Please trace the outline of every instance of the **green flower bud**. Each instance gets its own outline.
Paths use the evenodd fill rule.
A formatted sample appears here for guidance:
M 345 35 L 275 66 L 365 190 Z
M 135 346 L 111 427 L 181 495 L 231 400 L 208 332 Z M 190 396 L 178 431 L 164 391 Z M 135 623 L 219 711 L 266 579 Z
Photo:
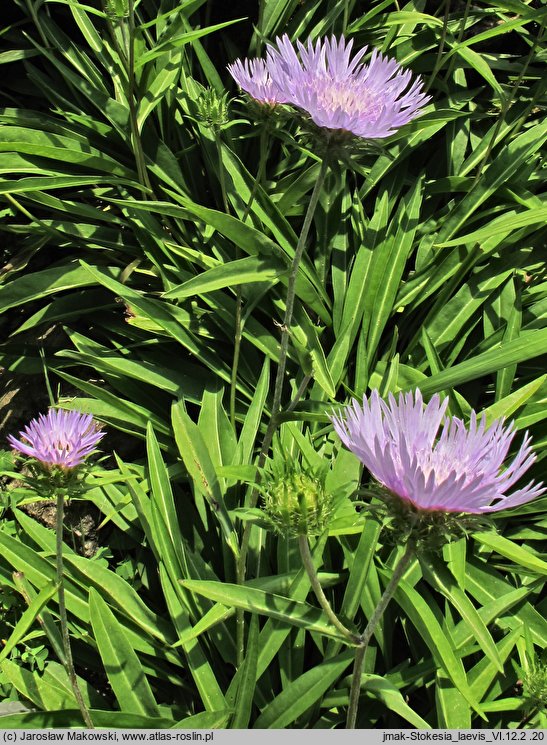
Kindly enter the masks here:
M 125 18 L 129 17 L 129 5 L 128 0 L 105 0 L 104 5 L 106 14 L 113 20 Z
M 547 708 L 547 660 L 545 659 L 536 659 L 533 664 L 523 675 L 523 696 L 527 701 L 531 708 L 541 710 Z
M 331 495 L 326 493 L 322 480 L 315 475 L 300 471 L 295 468 L 286 467 L 283 472 L 272 477 L 271 481 L 264 484 L 265 499 L 265 511 L 280 533 L 291 536 L 320 534 L 325 530 L 333 510 L 333 501 Z
M 198 116 L 206 125 L 214 129 L 221 129 L 229 120 L 229 111 L 228 94 L 226 93 L 221 96 L 212 88 L 207 88 L 200 96 L 197 102 Z

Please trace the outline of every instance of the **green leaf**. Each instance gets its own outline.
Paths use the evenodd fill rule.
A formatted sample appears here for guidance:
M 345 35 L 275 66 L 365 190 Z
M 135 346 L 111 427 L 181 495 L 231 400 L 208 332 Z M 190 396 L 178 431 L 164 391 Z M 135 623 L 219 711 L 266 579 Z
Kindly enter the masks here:
M 435 245 L 442 247 L 448 247 L 462 245 L 466 243 L 471 243 L 480 242 L 497 234 L 511 233 L 519 228 L 534 224 L 539 224 L 544 225 L 547 220 L 547 207 L 533 208 L 517 214 L 513 212 L 493 220 L 485 227 L 451 240 L 440 243 Z
M 494 532 L 481 532 L 473 534 L 473 538 L 483 545 L 495 551 L 501 555 L 509 559 L 522 568 L 530 570 L 533 573 L 538 573 L 542 576 L 547 575 L 547 563 L 529 551 L 506 538 Z
M 539 378 L 525 385 L 496 402 L 484 410 L 487 425 L 490 426 L 495 420 L 503 418 L 509 418 L 532 397 L 538 391 L 542 388 L 547 380 L 547 375 L 541 375 Z
M 173 585 L 181 576 L 188 576 L 188 572 L 183 541 L 168 473 L 162 458 L 158 443 L 152 426 L 149 422 L 147 429 L 146 443 L 147 447 L 148 469 L 152 497 L 150 502 L 154 541 L 162 561 L 171 578 Z
M 51 645 L 51 649 L 57 658 L 64 663 L 65 658 L 62 640 L 62 634 L 50 612 L 43 608 L 38 617 L 38 619 Z M 17 589 L 29 605 L 37 598 L 37 593 L 32 585 L 23 574 L 16 571 L 13 575 L 14 583 Z
M 425 13 L 410 11 L 395 11 L 388 14 L 385 23 L 386 26 L 410 24 L 414 25 L 419 24 L 423 24 L 426 26 L 433 26 L 442 27 L 442 20 L 431 15 Z
M 186 645 L 190 641 L 196 638 L 211 628 L 233 616 L 234 614 L 234 608 L 228 607 L 216 602 L 213 607 L 199 619 L 195 626 L 188 626 L 187 630 L 182 630 L 179 635 L 179 640 L 173 646 L 173 648 Z
M 342 603 L 342 612 L 345 618 L 353 620 L 359 608 L 362 595 L 367 579 L 369 570 L 378 546 L 378 540 L 381 530 L 381 524 L 375 520 L 367 520 L 352 558 L 353 562 L 351 566 Z
M 521 169 L 529 159 L 543 144 L 547 136 L 547 123 L 541 122 L 531 126 L 512 140 L 503 150 L 503 157 L 495 157 L 490 164 L 449 214 L 443 222 L 436 239 L 438 243 L 443 243 L 453 237 L 461 227 L 467 225 L 472 215 L 488 198 L 497 193 L 504 184 Z M 424 272 L 420 272 L 401 287 L 397 303 L 402 307 L 418 296 L 422 302 L 446 284 L 449 278 L 456 274 L 464 265 L 468 256 L 462 254 L 461 248 L 448 252 L 442 252 L 441 260 L 437 261 L 433 267 Z
M 139 132 L 142 131 L 145 122 L 152 112 L 169 93 L 174 93 L 177 89 L 177 84 L 180 77 L 181 61 L 171 58 L 169 54 L 165 54 L 164 64 L 158 64 L 158 70 L 156 75 L 149 84 L 146 94 L 141 100 L 137 114 L 137 125 Z M 180 58 L 180 54 L 176 55 Z
M 471 729 L 471 712 L 468 704 L 463 696 L 448 677 L 442 670 L 438 670 L 435 683 L 435 698 L 437 714 L 437 720 L 438 726 L 447 729 Z
M 266 356 L 259 379 L 256 386 L 252 400 L 247 409 L 240 433 L 236 451 L 234 458 L 234 464 L 240 464 L 245 466 L 252 462 L 252 454 L 262 418 L 265 413 L 267 414 L 266 403 L 269 387 L 270 372 L 268 359 Z
M 18 277 L 3 285 L 0 301 L 0 313 L 22 304 L 41 299 L 48 295 L 90 285 L 94 283 L 93 279 L 85 269 L 69 263 L 59 265 L 37 272 Z M 110 275 L 112 271 L 107 269 L 106 274 Z
M 0 719 L 2 729 L 49 729 L 80 728 L 84 725 L 79 709 L 73 709 L 62 709 L 57 711 L 29 712 L 7 715 L 3 715 Z M 97 710 L 91 709 L 90 714 L 95 727 L 101 727 L 107 729 L 165 729 L 173 726 L 173 720 L 165 717 L 155 718 L 132 714 L 124 712 Z
M 128 179 L 114 177 L 80 176 L 55 175 L 50 177 L 28 177 L 16 179 L 4 180 L 0 180 L 0 194 L 15 194 L 19 193 L 28 194 L 45 190 L 65 189 L 80 186 L 120 185 L 130 186 L 134 186 L 135 182 Z
M 432 727 L 414 711 L 405 701 L 401 693 L 396 687 L 383 677 L 365 674 L 362 679 L 361 690 L 369 691 L 385 705 L 388 710 L 394 712 L 419 729 L 429 729 Z
M 179 309 L 175 306 L 165 301 L 158 301 L 147 298 L 118 281 L 113 279 L 97 268 L 81 262 L 96 281 L 105 286 L 117 296 L 122 298 L 127 302 L 131 309 L 136 308 L 146 317 L 166 331 L 168 335 L 188 350 L 191 354 L 208 367 L 217 375 L 229 383 L 231 379 L 230 372 L 227 365 L 222 362 L 217 355 L 211 352 L 207 345 L 195 337 L 191 331 L 185 329 L 181 321 Z
M 85 142 L 81 142 L 73 137 L 25 128 L 7 125 L 0 128 L 0 152 L 10 151 L 51 159 L 60 163 L 69 163 L 128 179 L 133 183 L 137 183 L 134 172 L 122 166 L 119 162 Z
M 481 617 L 463 590 L 459 587 L 450 571 L 444 565 L 443 560 L 436 560 L 432 557 L 426 557 L 423 553 L 420 557 L 420 562 L 425 578 L 435 590 L 442 593 L 457 610 L 479 644 L 484 653 L 497 667 L 499 671 L 503 674 L 503 664 L 500 658 L 494 641 Z
M 226 22 L 210 26 L 203 29 L 194 30 L 174 36 L 159 44 L 149 51 L 143 54 L 136 59 L 135 66 L 136 70 L 166 52 L 187 44 L 192 42 L 202 37 L 241 21 L 243 19 L 235 19 Z
M 257 676 L 258 649 L 259 639 L 259 629 L 258 616 L 252 615 L 247 642 L 245 658 L 234 679 L 237 678 L 237 691 L 234 714 L 231 723 L 231 729 L 247 729 L 249 725 L 251 715 Z
M 58 588 L 55 583 L 51 583 L 44 586 L 37 596 L 31 602 L 28 608 L 22 614 L 16 624 L 9 638 L 3 642 L 3 648 L 0 652 L 0 663 L 8 656 L 13 649 L 25 636 L 37 619 L 41 612 L 48 602 L 57 592 Z
M 221 470 L 227 465 L 233 463 L 236 446 L 236 439 L 234 429 L 226 413 L 222 403 L 223 395 L 223 390 L 213 392 L 206 390 L 203 395 L 198 422 L 198 426 L 208 447 L 209 454 L 214 465 L 221 488 L 223 494 L 226 489 L 226 484 Z
M 289 269 L 294 253 L 294 249 L 284 248 L 255 228 L 228 214 L 203 207 L 186 199 L 181 200 L 185 209 L 224 235 L 249 255 L 272 257 L 281 262 Z M 306 269 L 304 262 L 297 276 L 296 287 L 297 296 L 314 311 L 318 314 L 324 322 L 330 323 L 330 316 L 325 307 L 324 300 L 318 288 L 318 282 L 311 269 Z
M 225 729 L 232 712 L 231 708 L 222 710 L 201 712 L 198 714 L 187 717 L 173 724 L 171 728 L 177 728 L 193 730 Z
M 43 680 L 37 672 L 33 672 L 20 666 L 12 660 L 4 659 L 0 665 L 0 670 L 5 677 L 15 688 L 22 695 L 40 709 L 48 711 L 62 708 L 75 707 L 76 703 L 72 692 L 60 686 L 51 684 Z M 83 725 L 82 715 L 78 711 L 78 725 Z M 4 720 L 2 716 L 0 722 L 4 728 Z
M 342 316 L 340 323 L 341 331 L 338 335 L 335 343 L 329 354 L 327 359 L 332 376 L 336 385 L 342 380 L 345 368 L 351 349 L 358 334 L 363 315 L 364 309 L 368 301 L 368 280 L 369 274 L 372 270 L 374 251 L 380 244 L 387 228 L 389 217 L 389 195 L 387 189 L 383 189 L 376 202 L 374 213 L 368 225 L 366 237 L 358 251 L 351 269 L 348 286 L 345 295 Z M 358 209 L 362 210 L 360 203 Z
M 71 578 L 75 581 L 79 581 L 82 587 L 94 587 L 131 622 L 137 626 L 149 636 L 157 639 L 166 646 L 174 642 L 171 626 L 163 620 L 160 615 L 151 612 L 134 589 L 120 576 L 94 561 L 75 554 L 64 544 L 63 551 L 64 564 L 71 569 Z M 16 516 L 19 523 L 25 531 L 40 547 L 53 554 L 55 549 L 55 534 L 21 511 L 17 509 Z
M 295 337 L 300 329 L 305 334 L 305 341 L 304 352 L 311 360 L 312 368 L 311 373 L 313 377 L 325 392 L 329 398 L 334 399 L 336 392 L 333 381 L 323 349 L 321 345 L 317 328 L 311 321 L 306 312 L 295 312 L 295 323 L 291 331 Z M 296 323 L 300 328 L 296 329 Z
M 471 670 L 468 677 L 473 693 L 479 700 L 483 699 L 495 680 L 499 675 L 497 668 L 486 658 L 482 658 Z M 503 637 L 498 643 L 498 654 L 505 663 L 514 648 L 516 643 L 522 636 L 522 628 L 520 625 Z
M 453 54 L 460 56 L 463 60 L 479 73 L 499 96 L 503 96 L 503 89 L 492 72 L 489 64 L 481 55 L 470 48 L 458 45 L 456 46 L 448 53 L 447 58 Z
M 51 586 L 55 579 L 56 574 L 54 564 L 25 544 L 20 540 L 8 535 L 0 530 L 0 552 L 3 560 L 9 563 L 15 570 L 24 574 L 27 580 L 31 582 L 38 589 Z M 88 605 L 85 599 L 84 594 L 80 587 L 68 577 L 65 581 L 65 594 L 67 610 L 85 623 L 89 617 Z M 51 557 L 54 551 L 49 551 Z
M 206 444 L 199 428 L 190 418 L 184 409 L 181 401 L 173 404 L 172 413 L 173 429 L 178 449 L 196 490 L 205 496 L 218 519 L 224 534 L 226 542 L 236 557 L 239 553 L 238 539 L 225 505 L 216 472 Z
M 394 310 L 396 298 L 409 254 L 413 245 L 414 237 L 418 224 L 422 195 L 422 178 L 417 178 L 413 188 L 403 201 L 390 226 L 390 234 L 374 249 L 366 278 L 364 310 L 364 323 L 367 329 L 367 355 L 370 360 L 374 357 L 383 331 Z
M 181 603 L 180 595 L 168 576 L 163 564 L 160 564 L 159 569 L 161 583 L 166 604 L 176 630 L 182 641 L 182 645 L 187 663 L 187 667 L 193 679 L 205 710 L 209 712 L 224 710 L 227 708 L 227 703 L 214 671 L 198 639 L 194 635 L 189 637 L 186 633 L 191 627 L 190 621 L 187 611 Z M 225 644 L 225 638 L 221 637 L 220 642 Z
M 228 287 L 256 282 L 273 282 L 288 271 L 285 263 L 274 257 L 253 256 L 222 264 L 206 271 L 163 294 L 166 299 L 178 299 L 192 296 Z
M 450 642 L 445 635 L 430 607 L 414 588 L 402 579 L 395 593 L 395 599 L 407 615 L 426 644 L 438 666 L 442 668 L 448 677 L 475 711 L 482 717 L 480 705 L 475 699 L 470 689 L 461 660 L 457 658 Z
M 278 655 L 279 651 L 288 638 L 292 630 L 291 627 L 274 618 L 269 618 L 261 631 L 259 641 L 258 677 L 261 678 Z M 285 595 L 294 600 L 299 601 L 305 600 L 310 589 L 310 583 L 308 575 L 304 568 L 300 567 L 289 587 L 283 589 L 275 588 L 274 592 Z M 326 530 L 317 540 L 312 550 L 312 556 L 315 567 L 317 571 L 323 562 L 323 553 L 328 535 Z
M 501 369 L 505 367 L 538 357 L 547 353 L 547 328 L 528 332 L 524 332 L 516 339 L 499 344 L 494 348 L 475 356 L 438 373 L 420 383 L 420 388 L 425 397 L 429 396 L 438 391 L 457 386 Z
M 485 618 L 485 623 L 495 619 L 498 626 L 503 629 L 513 629 L 520 628 L 524 625 L 531 633 L 534 641 L 539 647 L 547 647 L 547 623 L 543 615 L 536 610 L 529 602 L 522 602 L 532 591 L 528 588 L 519 588 L 515 590 L 513 585 L 502 578 L 486 559 L 480 561 L 473 559 L 467 562 L 466 584 L 467 592 L 477 599 L 479 603 L 494 610 L 494 618 Z M 501 607 L 495 605 L 501 600 Z M 516 602 L 519 607 L 514 607 Z
M 285 728 L 293 725 L 299 716 L 312 706 L 316 704 L 328 690 L 340 677 L 353 661 L 354 654 L 350 649 L 317 665 L 300 676 L 292 682 L 264 708 L 254 724 L 254 729 L 264 729 Z
M 268 616 L 288 624 L 307 629 L 334 638 L 347 644 L 348 640 L 339 633 L 325 618 L 323 612 L 319 609 L 306 603 L 289 599 L 275 594 L 269 593 L 247 586 L 242 586 L 224 582 L 181 580 L 181 584 L 189 590 L 203 595 L 226 606 L 238 607 L 250 612 Z
M 121 625 L 102 598 L 95 590 L 91 589 L 89 594 L 91 623 L 99 652 L 110 684 L 122 711 L 152 717 L 160 717 L 159 710 L 137 655 L 128 640 Z

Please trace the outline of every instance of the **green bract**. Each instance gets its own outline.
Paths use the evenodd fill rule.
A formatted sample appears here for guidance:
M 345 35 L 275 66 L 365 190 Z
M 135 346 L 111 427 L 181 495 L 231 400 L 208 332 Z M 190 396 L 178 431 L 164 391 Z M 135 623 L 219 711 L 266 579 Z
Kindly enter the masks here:
M 266 512 L 281 533 L 288 535 L 318 535 L 328 528 L 329 519 L 332 515 L 333 501 L 331 495 L 327 493 L 320 479 L 310 474 L 287 467 L 284 473 L 267 479 L 263 487 L 265 495 L 264 499 Z

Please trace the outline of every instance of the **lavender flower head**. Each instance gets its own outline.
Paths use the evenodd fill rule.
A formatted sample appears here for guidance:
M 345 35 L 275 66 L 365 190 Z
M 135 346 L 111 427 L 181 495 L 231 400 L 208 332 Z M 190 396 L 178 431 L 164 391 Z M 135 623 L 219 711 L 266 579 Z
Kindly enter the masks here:
M 480 419 L 472 412 L 468 428 L 456 417 L 444 417 L 449 399 L 441 400 L 437 393 L 424 408 L 421 392 L 402 394 L 396 399 L 391 393 L 387 404 L 375 389 L 369 398 L 364 397 L 362 407 L 355 399 L 345 412 L 331 417 L 335 430 L 346 447 L 353 451 L 379 483 L 406 503 L 421 511 L 481 514 L 521 505 L 544 493 L 547 488 L 533 482 L 509 495 L 505 494 L 528 469 L 535 460 L 527 434 L 514 459 L 502 469 L 515 433 L 513 425 L 504 426 L 504 420 L 497 420 L 487 429 L 484 414 Z
M 396 61 L 383 56 L 374 49 L 368 64 L 360 64 L 368 48 L 363 48 L 351 58 L 353 39 L 346 43 L 342 37 L 338 41 L 335 37 L 314 43 L 310 40 L 304 45 L 298 41 L 296 50 L 287 36 L 276 39 L 277 48 L 270 45 L 267 54 L 266 70 L 278 91 L 278 100 L 287 102 L 307 112 L 318 127 L 352 133 L 357 137 L 370 139 L 387 137 L 420 114 L 420 109 L 431 99 L 422 91 L 422 81 L 418 78 L 413 83 L 411 71 L 404 71 Z
M 75 411 L 71 411 L 50 409 L 46 415 L 43 414 L 32 420 L 20 433 L 20 441 L 10 435 L 7 439 L 13 448 L 23 454 L 35 459 L 48 469 L 55 466 L 64 470 L 71 470 L 82 464 L 87 457 L 94 451 L 98 443 L 104 435 L 99 429 L 92 416 Z
M 228 66 L 228 70 L 241 89 L 247 93 L 256 101 L 262 104 L 270 106 L 274 106 L 279 103 L 285 103 L 283 96 L 277 85 L 272 79 L 263 59 L 245 59 L 243 62 L 239 59 Z

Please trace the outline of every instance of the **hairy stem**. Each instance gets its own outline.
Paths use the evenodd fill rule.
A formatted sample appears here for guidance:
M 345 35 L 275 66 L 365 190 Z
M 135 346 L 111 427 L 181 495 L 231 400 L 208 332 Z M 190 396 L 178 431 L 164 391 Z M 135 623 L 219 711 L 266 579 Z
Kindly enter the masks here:
M 535 705 L 525 716 L 519 723 L 517 726 L 517 729 L 521 729 L 525 727 L 539 712 L 539 707 Z
M 221 191 L 222 205 L 225 213 L 229 215 L 230 209 L 226 189 L 226 183 L 225 172 L 223 164 L 222 149 L 222 141 L 219 126 L 214 126 L 214 134 L 218 163 L 218 173 L 219 183 Z
M 274 391 L 274 396 L 270 422 L 266 433 L 261 451 L 261 455 L 267 454 L 273 435 L 278 424 L 278 417 L 281 406 L 281 401 L 287 358 L 290 333 L 290 327 L 292 322 L 296 292 L 296 283 L 300 264 L 311 225 L 328 168 L 328 153 L 322 160 L 319 174 L 313 190 L 295 252 L 288 281 L 286 304 L 286 308 L 282 326 L 281 346 Z
M 64 495 L 60 493 L 57 496 L 56 531 L 56 579 L 58 587 L 58 601 L 62 640 L 65 659 L 64 664 L 75 698 L 87 728 L 93 729 L 94 727 L 89 711 L 84 702 L 78 683 L 73 660 L 68 627 L 68 623 L 65 599 L 63 558 L 62 554 L 63 544 L 64 500 Z
M 369 643 L 376 628 L 383 615 L 385 610 L 396 590 L 399 583 L 415 553 L 415 543 L 409 539 L 405 552 L 399 561 L 387 586 L 363 633 L 359 638 L 359 646 L 356 651 L 352 679 L 346 725 L 347 730 L 355 728 L 360 694 L 362 670 L 366 651 Z
M 338 619 L 322 589 L 313 561 L 309 546 L 307 535 L 300 535 L 298 538 L 300 553 L 304 567 L 310 580 L 311 586 L 315 594 L 318 601 L 332 624 L 353 644 L 360 644 L 360 637 L 356 635 L 350 630 Z

